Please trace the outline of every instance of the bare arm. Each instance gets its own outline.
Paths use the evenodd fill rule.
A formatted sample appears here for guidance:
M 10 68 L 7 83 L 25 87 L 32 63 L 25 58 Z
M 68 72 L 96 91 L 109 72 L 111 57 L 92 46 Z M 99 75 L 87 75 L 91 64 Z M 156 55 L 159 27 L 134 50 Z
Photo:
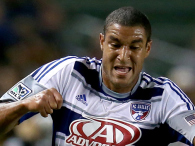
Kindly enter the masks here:
M 37 94 L 23 100 L 11 103 L 4 103 L 0 104 L 0 135 L 4 134 L 11 130 L 12 129 L 17 125 L 19 120 L 22 116 L 28 112 L 39 112 L 43 117 L 47 117 L 48 115 L 53 113 L 53 109 L 60 109 L 62 105 L 63 101 L 62 97 L 59 92 L 56 89 L 52 88 L 40 92 Z
M 18 102 L 10 103 L 4 103 L 0 104 L 0 130 L 1 128 L 0 133 L 0 135 L 5 133 L 9 131 L 18 124 L 18 120 L 26 113 L 28 112 L 26 108 L 24 106 L 21 101 L 16 101 Z

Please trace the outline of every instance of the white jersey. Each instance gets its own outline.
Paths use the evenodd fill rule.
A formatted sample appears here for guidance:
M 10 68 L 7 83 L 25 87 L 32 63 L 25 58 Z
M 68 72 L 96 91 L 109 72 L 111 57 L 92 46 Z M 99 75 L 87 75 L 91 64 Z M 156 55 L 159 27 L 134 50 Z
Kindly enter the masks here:
M 139 81 L 130 93 L 126 94 L 122 94 L 116 93 L 110 90 L 102 83 L 101 70 L 101 60 L 93 59 L 86 57 L 81 58 L 72 56 L 69 56 L 49 63 L 44 65 L 22 80 L 1 97 L 1 101 L 15 101 L 24 99 L 45 89 L 53 87 L 56 88 L 63 98 L 63 107 L 59 110 L 54 110 L 54 113 L 51 115 L 53 120 L 53 135 L 52 146 L 128 146 L 132 145 L 139 146 L 147 145 L 154 146 L 165 146 L 172 142 L 179 141 L 191 145 L 195 134 L 195 117 L 194 106 L 190 100 L 175 83 L 164 77 L 154 78 L 144 72 L 140 73 Z M 30 117 L 36 113 L 29 113 L 20 118 L 20 123 Z

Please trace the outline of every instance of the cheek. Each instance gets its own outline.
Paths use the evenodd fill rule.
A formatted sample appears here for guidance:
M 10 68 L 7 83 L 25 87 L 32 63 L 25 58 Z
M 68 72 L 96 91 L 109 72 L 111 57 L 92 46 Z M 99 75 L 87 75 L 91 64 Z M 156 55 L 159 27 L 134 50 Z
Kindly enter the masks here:
M 140 53 L 141 54 L 137 54 L 131 57 L 132 61 L 138 66 L 142 66 L 143 62 L 144 62 L 145 56 L 144 55 Z
M 117 53 L 115 51 L 111 50 L 108 48 L 104 50 L 103 55 L 103 57 L 106 61 L 107 59 L 107 62 L 115 60 L 113 59 L 116 58 L 117 54 L 116 56 Z

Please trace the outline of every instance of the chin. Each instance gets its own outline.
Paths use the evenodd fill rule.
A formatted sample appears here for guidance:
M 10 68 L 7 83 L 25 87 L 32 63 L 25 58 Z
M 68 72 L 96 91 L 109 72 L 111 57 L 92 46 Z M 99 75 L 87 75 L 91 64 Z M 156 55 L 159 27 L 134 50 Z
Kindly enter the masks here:
M 115 86 L 119 88 L 123 88 L 129 86 L 129 83 L 125 81 L 116 81 L 118 82 L 114 82 Z

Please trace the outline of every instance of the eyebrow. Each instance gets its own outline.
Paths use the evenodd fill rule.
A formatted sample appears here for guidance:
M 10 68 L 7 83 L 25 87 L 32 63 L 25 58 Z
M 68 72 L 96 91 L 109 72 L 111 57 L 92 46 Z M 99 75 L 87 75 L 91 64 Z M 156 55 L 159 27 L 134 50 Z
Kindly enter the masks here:
M 113 36 L 109 36 L 110 40 L 118 42 L 119 42 L 121 41 L 117 38 Z
M 133 39 L 132 43 L 142 43 L 143 41 L 143 39 L 141 38 L 138 39 L 134 40 Z
M 136 39 L 131 42 L 132 44 L 137 43 L 143 43 L 143 39 L 141 38 L 137 38 L 139 39 Z M 113 36 L 109 36 L 109 39 L 113 41 L 121 43 L 119 42 L 121 41 L 117 38 Z

